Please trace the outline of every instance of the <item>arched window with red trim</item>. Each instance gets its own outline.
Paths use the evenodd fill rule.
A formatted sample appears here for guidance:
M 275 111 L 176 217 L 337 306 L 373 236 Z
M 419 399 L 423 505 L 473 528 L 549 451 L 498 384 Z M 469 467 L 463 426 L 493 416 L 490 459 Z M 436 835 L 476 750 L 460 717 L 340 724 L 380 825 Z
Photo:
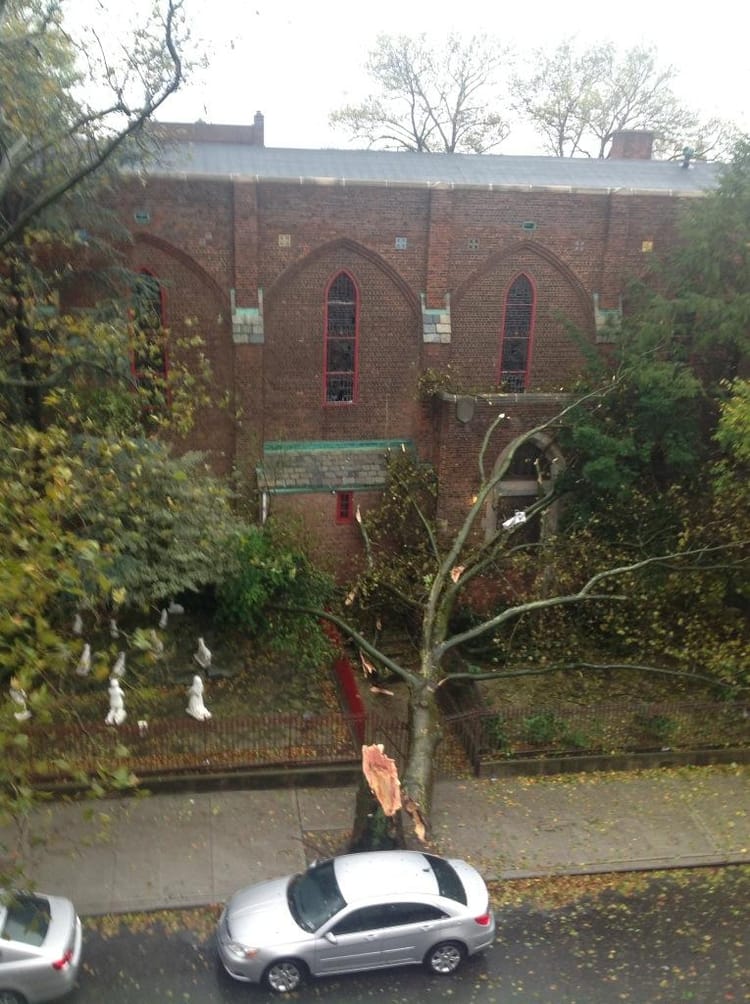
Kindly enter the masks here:
M 534 323 L 535 303 L 535 292 L 530 278 L 522 272 L 512 282 L 506 294 L 500 352 L 500 361 L 499 384 L 505 390 L 512 392 L 521 392 L 526 389 L 530 370 Z
M 356 401 L 357 385 L 359 298 L 358 289 L 352 277 L 347 272 L 341 271 L 329 283 L 326 294 L 324 377 L 325 404 L 350 403 Z
M 132 358 L 133 376 L 141 387 L 160 395 L 166 400 L 166 383 L 168 372 L 168 358 L 165 325 L 165 313 L 164 290 L 157 277 L 143 269 L 136 277 L 133 292 L 133 354 Z

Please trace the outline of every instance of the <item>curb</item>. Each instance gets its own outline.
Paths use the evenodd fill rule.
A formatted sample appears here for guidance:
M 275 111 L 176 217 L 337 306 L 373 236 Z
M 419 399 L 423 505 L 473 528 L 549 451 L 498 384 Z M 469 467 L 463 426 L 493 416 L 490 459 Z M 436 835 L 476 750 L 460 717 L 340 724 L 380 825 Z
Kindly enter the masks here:
M 484 779 L 492 779 L 588 772 L 612 772 L 691 766 L 698 767 L 736 763 L 741 764 L 750 764 L 750 749 L 745 747 L 708 750 L 704 749 L 677 751 L 670 750 L 609 754 L 574 754 L 566 756 L 554 755 L 514 759 L 487 761 L 480 764 L 476 777 Z
M 544 869 L 511 869 L 501 871 L 497 877 L 484 875 L 487 881 L 503 881 L 608 874 L 619 874 L 631 872 L 667 871 L 743 865 L 750 865 L 750 854 L 730 854 L 722 856 L 692 856 L 681 858 L 636 859 L 625 862 L 604 862 L 600 864 L 585 866 L 574 866 Z

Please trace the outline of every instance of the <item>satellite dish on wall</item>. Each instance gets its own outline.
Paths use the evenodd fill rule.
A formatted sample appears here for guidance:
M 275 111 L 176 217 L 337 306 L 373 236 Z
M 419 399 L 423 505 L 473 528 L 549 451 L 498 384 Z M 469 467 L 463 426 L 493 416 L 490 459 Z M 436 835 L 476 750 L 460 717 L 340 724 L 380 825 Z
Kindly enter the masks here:
M 466 424 L 473 418 L 475 410 L 475 400 L 471 397 L 463 397 L 458 399 L 456 406 L 456 416 L 459 422 Z

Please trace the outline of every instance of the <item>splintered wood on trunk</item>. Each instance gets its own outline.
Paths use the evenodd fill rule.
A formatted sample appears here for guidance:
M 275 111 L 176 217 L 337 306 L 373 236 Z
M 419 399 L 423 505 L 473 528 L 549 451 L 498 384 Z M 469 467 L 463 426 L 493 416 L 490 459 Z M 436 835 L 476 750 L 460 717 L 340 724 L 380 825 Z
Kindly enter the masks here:
M 354 852 L 400 849 L 406 847 L 401 811 L 396 812 L 392 817 L 387 817 L 365 778 L 362 774 L 356 795 L 354 824 L 348 850 Z

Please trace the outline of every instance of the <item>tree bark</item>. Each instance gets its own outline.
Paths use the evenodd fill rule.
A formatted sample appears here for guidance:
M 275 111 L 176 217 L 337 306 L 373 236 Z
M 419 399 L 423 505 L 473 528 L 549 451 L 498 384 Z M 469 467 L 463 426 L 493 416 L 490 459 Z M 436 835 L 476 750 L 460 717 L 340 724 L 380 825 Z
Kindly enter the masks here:
M 417 691 L 413 691 L 409 712 L 409 753 L 402 783 L 404 794 L 413 806 L 410 811 L 409 802 L 405 806 L 412 816 L 413 822 L 417 822 L 413 814 L 413 808 L 418 812 L 428 831 L 434 783 L 434 760 L 437 747 L 442 737 L 442 729 L 434 684 L 430 682 L 423 682 Z
M 33 335 L 27 318 L 25 292 L 21 274 L 18 268 L 14 264 L 11 274 L 11 291 L 15 306 L 13 320 L 20 364 L 21 375 L 25 383 L 23 391 L 23 400 L 24 420 L 38 430 L 42 429 L 42 393 L 37 383 L 38 375 L 38 365 L 34 357 Z

